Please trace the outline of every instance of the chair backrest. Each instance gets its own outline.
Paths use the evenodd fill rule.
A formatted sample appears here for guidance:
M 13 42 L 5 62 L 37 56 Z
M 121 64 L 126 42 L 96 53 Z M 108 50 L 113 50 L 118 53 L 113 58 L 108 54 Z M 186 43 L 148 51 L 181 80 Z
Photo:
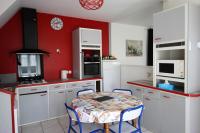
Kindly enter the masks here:
M 138 118 L 137 121 L 138 119 L 138 129 L 140 128 L 141 130 L 141 126 L 140 124 L 143 111 L 144 107 L 143 105 L 139 105 L 139 106 L 126 109 L 121 112 L 120 116 L 119 129 L 119 133 L 121 133 L 123 121 L 128 121 Z
M 121 93 L 123 93 L 128 95 L 132 95 L 132 91 L 128 89 L 113 89 L 112 92 Z
M 70 124 L 72 124 L 72 120 L 76 121 L 79 127 L 80 133 L 82 133 L 82 127 L 78 114 L 74 109 L 70 107 L 65 103 L 65 106 L 67 111 L 68 117 L 69 115 Z M 74 129 L 73 128 L 73 130 L 74 130 Z
M 77 92 L 77 97 L 81 95 L 92 93 L 96 92 L 92 89 L 83 89 L 85 90 L 81 90 Z

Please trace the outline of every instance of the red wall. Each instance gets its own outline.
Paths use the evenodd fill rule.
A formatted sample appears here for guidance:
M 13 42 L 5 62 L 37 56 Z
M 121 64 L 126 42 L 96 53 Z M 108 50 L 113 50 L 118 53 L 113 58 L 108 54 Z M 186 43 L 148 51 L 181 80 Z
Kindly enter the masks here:
M 72 31 L 77 28 L 80 27 L 99 29 L 103 30 L 102 31 L 103 53 L 103 55 L 109 55 L 109 23 L 105 22 L 94 21 L 76 18 L 67 17 L 63 16 L 58 16 L 64 21 L 64 25 L 62 30 L 58 31 L 53 30 L 50 26 L 50 22 L 52 18 L 56 16 L 56 15 L 47 14 L 43 13 L 38 13 L 38 42 L 39 48 L 47 51 L 51 53 L 49 57 L 47 56 L 44 57 L 44 72 L 46 80 L 56 80 L 60 78 L 60 70 L 65 69 L 72 70 Z M 18 49 L 22 48 L 22 31 L 20 14 L 19 12 L 5 25 L 0 30 L 0 43 L 1 47 L 0 62 L 1 69 L 0 70 L 0 74 L 13 73 L 17 72 L 16 67 L 16 58 L 14 54 L 10 54 L 10 52 Z M 57 55 L 56 50 L 58 47 L 62 52 Z

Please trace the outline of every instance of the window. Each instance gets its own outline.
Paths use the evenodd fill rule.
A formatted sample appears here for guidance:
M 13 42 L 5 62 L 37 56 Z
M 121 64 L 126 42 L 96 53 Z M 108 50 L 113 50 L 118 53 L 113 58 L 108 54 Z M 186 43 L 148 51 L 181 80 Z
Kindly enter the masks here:
M 30 54 L 20 54 L 22 55 L 18 55 L 18 60 L 19 58 L 20 65 L 18 65 L 18 69 L 19 77 L 31 77 L 36 75 L 38 75 L 36 76 L 41 75 L 40 60 L 40 55 Z

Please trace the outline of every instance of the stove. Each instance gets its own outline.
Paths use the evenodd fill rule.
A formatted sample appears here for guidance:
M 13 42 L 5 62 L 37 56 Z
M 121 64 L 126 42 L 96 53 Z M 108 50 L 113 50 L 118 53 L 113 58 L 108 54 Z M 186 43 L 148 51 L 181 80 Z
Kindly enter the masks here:
M 48 83 L 44 80 L 34 80 L 32 81 L 22 81 L 21 80 L 20 85 L 28 85 L 35 84 L 39 84 Z

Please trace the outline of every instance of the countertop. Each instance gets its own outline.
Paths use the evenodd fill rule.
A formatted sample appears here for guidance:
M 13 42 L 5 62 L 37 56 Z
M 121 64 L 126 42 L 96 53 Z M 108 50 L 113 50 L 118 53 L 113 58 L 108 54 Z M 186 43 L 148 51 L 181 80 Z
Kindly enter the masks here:
M 35 86 L 42 85 L 58 84 L 59 83 L 75 82 L 89 80 L 98 80 L 102 79 L 101 77 L 97 77 L 95 78 L 91 78 L 79 79 L 73 78 L 66 80 L 55 80 L 47 81 L 43 83 L 26 84 L 21 84 L 17 82 L 16 83 L 0 84 L 0 91 L 8 94 L 15 94 L 15 89 L 21 87 Z
M 180 95 L 188 97 L 200 97 L 200 90 L 199 92 L 189 93 L 185 93 L 180 91 L 172 90 L 167 90 L 159 88 L 153 86 L 153 81 L 145 80 L 139 80 L 135 81 L 130 81 L 126 83 L 130 84 L 146 88 L 147 89 L 160 90 L 158 91 L 168 92 L 174 94 Z

